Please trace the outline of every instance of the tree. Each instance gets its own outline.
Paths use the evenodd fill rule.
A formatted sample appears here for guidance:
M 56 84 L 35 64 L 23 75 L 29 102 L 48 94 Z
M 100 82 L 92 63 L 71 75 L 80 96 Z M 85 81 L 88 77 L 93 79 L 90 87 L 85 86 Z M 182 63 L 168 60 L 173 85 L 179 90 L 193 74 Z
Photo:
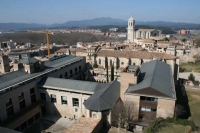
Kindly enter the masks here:
M 181 40 L 184 44 L 186 41 L 186 39 L 184 38 Z
M 178 104 L 175 106 L 174 116 L 176 119 L 180 118 L 180 116 L 185 114 L 186 111 L 185 111 L 183 106 Z
M 195 77 L 191 72 L 189 76 L 188 75 L 188 80 L 195 81 Z
M 199 62 L 200 60 L 200 55 L 199 54 L 195 54 L 193 57 L 195 60 L 195 62 Z
M 111 70 L 111 81 L 115 80 L 114 79 L 114 63 L 112 63 Z
M 108 75 L 108 60 L 106 56 L 105 58 L 105 62 L 106 74 L 106 81 L 109 82 Z
M 165 37 L 164 40 L 165 41 L 169 42 L 169 38 Z
M 98 67 L 96 59 L 97 55 L 96 53 L 93 54 L 94 58 L 94 63 L 93 67 L 96 68 Z
M 136 112 L 137 112 L 135 107 L 135 103 L 133 101 L 125 100 L 124 102 L 122 101 L 118 101 L 114 107 L 113 106 L 112 113 L 112 125 L 117 126 L 119 128 L 124 128 L 124 126 L 127 130 L 129 126 L 133 123 L 136 118 Z

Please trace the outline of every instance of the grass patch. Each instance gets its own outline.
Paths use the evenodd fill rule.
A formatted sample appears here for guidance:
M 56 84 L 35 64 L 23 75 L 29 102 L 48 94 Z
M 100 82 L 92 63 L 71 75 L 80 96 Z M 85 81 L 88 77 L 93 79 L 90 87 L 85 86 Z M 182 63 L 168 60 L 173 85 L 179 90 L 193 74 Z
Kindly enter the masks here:
M 193 121 L 194 122 L 196 126 L 200 127 L 200 91 L 196 91 L 189 90 L 185 91 L 187 92 L 188 100 L 189 100 L 189 104 L 191 115 L 189 118 L 189 120 Z
M 156 133 L 188 133 L 191 129 L 191 127 L 189 126 L 184 126 L 176 124 L 170 123 L 166 123 L 166 125 L 160 128 Z
M 180 66 L 180 72 L 193 72 L 191 71 L 196 72 L 200 72 L 200 62 L 192 63 L 194 62 L 189 62 L 187 63 L 181 63 Z

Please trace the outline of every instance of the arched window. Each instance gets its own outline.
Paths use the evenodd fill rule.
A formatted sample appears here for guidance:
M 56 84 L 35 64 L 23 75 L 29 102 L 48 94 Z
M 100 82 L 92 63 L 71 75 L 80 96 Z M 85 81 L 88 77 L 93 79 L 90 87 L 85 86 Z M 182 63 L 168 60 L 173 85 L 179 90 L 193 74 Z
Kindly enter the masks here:
M 94 118 L 97 118 L 97 115 L 95 114 L 94 113 L 92 117 Z
M 101 59 L 99 59 L 99 64 L 101 64 Z

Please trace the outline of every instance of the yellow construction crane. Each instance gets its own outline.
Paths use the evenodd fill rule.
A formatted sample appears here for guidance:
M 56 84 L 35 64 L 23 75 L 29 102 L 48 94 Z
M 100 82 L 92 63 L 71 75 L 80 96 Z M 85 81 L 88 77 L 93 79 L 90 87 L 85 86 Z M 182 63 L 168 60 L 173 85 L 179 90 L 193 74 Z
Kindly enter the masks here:
M 48 59 L 52 58 L 50 56 L 50 47 L 49 34 L 53 34 L 53 32 L 50 32 L 48 29 L 46 32 L 46 37 L 48 50 Z
M 50 56 L 50 46 L 49 35 L 53 35 L 54 33 L 48 30 L 45 31 L 47 32 L 41 31 L 28 30 L 28 32 L 35 33 L 45 33 L 46 34 L 46 38 L 48 50 L 48 59 L 52 58 Z

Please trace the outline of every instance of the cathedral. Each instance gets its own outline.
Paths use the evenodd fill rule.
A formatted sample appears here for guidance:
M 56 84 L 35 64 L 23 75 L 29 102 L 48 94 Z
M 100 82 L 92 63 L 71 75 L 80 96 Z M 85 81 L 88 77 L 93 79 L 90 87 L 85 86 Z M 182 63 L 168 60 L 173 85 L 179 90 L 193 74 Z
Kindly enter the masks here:
M 127 37 L 127 42 L 132 43 L 136 42 L 137 39 L 151 39 L 153 37 L 157 36 L 161 36 L 161 32 L 160 30 L 152 29 L 135 29 L 135 21 L 133 17 L 132 18 L 132 14 L 131 16 L 128 20 Z

